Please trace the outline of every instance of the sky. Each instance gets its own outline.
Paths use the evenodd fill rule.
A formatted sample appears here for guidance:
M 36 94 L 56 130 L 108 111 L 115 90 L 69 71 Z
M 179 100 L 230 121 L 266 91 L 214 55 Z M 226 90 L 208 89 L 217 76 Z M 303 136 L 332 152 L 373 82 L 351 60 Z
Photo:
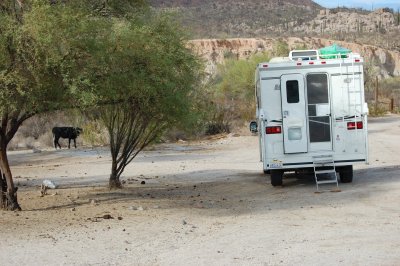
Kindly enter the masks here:
M 396 12 L 399 7 L 400 9 L 400 0 L 312 0 L 315 2 L 319 4 L 324 7 L 331 8 L 339 6 L 344 6 L 354 8 L 361 8 L 365 9 L 370 10 L 378 8 L 387 7 L 394 9 Z

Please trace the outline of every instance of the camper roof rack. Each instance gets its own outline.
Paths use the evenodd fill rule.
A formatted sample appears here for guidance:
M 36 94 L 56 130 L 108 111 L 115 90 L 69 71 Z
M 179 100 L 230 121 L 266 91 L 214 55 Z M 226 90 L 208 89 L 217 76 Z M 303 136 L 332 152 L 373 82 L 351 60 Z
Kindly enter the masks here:
M 294 51 L 290 51 L 289 56 L 290 59 L 293 60 L 297 61 L 300 60 L 318 60 L 319 58 L 319 54 L 318 50 L 292 50 Z
M 361 56 L 357 53 L 351 53 L 353 52 L 347 53 L 340 52 L 329 54 L 322 54 L 317 50 L 294 50 L 289 52 L 289 59 L 293 61 L 303 61 L 312 60 L 331 59 L 352 58 L 358 58 L 358 60 Z

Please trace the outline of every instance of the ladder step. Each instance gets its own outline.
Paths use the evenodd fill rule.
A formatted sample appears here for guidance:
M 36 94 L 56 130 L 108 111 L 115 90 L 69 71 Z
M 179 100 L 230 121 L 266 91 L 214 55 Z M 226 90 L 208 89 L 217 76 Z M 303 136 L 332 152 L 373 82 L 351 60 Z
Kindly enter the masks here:
M 329 180 L 317 181 L 318 184 L 324 184 L 333 183 L 337 183 L 337 182 L 336 178 L 335 180 Z
M 319 188 L 319 185 L 324 184 L 330 184 L 334 183 L 337 187 L 338 186 L 338 182 L 337 177 L 336 168 L 334 160 L 333 155 L 324 155 L 320 156 L 313 156 L 313 160 L 314 172 L 315 180 L 317 187 L 317 192 Z M 328 179 L 318 180 L 318 175 L 320 175 L 321 174 L 330 174 L 332 175 Z M 333 178 L 332 176 L 333 173 Z
M 327 170 L 315 170 L 315 174 L 320 174 L 331 173 L 335 173 L 336 172 L 335 169 L 331 169 Z

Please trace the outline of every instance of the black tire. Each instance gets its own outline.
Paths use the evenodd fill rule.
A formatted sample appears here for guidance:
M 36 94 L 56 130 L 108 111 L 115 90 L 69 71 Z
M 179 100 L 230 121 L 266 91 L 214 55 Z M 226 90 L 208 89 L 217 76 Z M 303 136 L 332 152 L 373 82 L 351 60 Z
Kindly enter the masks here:
M 274 186 L 282 186 L 283 171 L 281 170 L 270 170 L 271 178 L 271 185 Z
M 270 174 L 272 172 L 269 170 L 263 170 L 264 174 Z
M 344 166 L 346 167 L 341 167 L 339 170 L 340 179 L 341 183 L 351 183 L 353 180 L 353 166 Z

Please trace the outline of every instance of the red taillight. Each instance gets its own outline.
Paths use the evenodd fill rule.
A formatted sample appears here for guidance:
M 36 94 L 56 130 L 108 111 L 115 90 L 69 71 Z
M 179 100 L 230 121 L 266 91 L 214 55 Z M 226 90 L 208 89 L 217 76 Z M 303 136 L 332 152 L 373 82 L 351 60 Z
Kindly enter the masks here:
M 299 62 L 298 61 L 297 66 L 301 66 L 303 64 Z
M 348 122 L 347 125 L 347 129 L 349 130 L 353 130 L 357 128 L 358 129 L 363 129 L 363 122 L 361 121 L 357 121 L 359 122 Z
M 274 126 L 270 127 L 266 127 L 266 134 L 280 134 L 281 132 L 281 126 Z
M 314 65 L 314 62 L 310 61 L 312 62 L 309 62 L 309 65 Z
M 261 67 L 267 68 L 268 66 L 268 64 L 265 64 Z
M 360 59 L 355 59 L 356 64 L 357 63 L 361 61 Z
M 326 61 L 322 61 L 321 64 L 326 64 Z

